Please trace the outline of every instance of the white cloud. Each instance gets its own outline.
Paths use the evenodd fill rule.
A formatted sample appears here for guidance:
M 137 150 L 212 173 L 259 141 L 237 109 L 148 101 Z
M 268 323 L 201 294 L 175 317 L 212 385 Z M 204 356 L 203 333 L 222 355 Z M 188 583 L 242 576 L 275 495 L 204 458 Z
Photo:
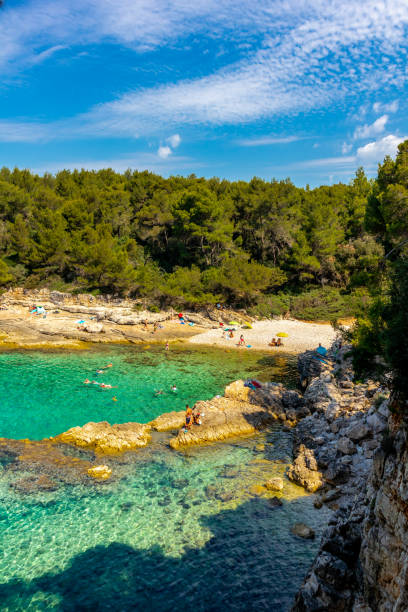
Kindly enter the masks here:
M 168 146 L 160 146 L 158 149 L 157 153 L 160 159 L 167 159 L 172 153 L 172 149 Z
M 181 138 L 179 134 L 173 134 L 173 135 L 167 138 L 166 141 L 173 149 L 177 148 L 180 144 L 181 142 Z
M 384 131 L 389 118 L 386 114 L 377 119 L 371 124 L 357 127 L 352 138 L 357 139 L 363 139 L 367 138 L 374 137 L 380 134 Z
M 373 111 L 376 113 L 384 112 L 389 113 L 396 113 L 399 107 L 399 103 L 397 99 L 393 101 L 389 103 L 374 102 L 373 106 Z
M 378 140 L 371 142 L 357 149 L 357 157 L 359 161 L 364 164 L 370 164 L 382 162 L 386 155 L 395 156 L 399 144 L 408 138 L 407 136 L 401 137 L 391 134 L 390 134 Z
M 343 155 L 345 155 L 349 153 L 352 149 L 352 145 L 345 142 L 342 145 L 341 151 Z
M 301 137 L 295 136 L 290 136 L 286 137 L 264 137 L 249 139 L 241 139 L 237 141 L 237 145 L 248 147 L 260 146 L 264 146 L 278 144 L 286 144 L 291 143 L 297 141 L 301 139 Z

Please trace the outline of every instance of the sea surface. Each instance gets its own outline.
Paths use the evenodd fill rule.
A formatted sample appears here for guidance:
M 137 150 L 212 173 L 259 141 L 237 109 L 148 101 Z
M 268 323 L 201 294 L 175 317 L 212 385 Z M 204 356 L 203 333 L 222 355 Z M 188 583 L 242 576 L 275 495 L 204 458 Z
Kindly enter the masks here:
M 113 468 L 113 480 L 102 483 L 61 484 L 56 491 L 23 495 L 9 485 L 30 474 L 14 471 L 7 456 L 0 457 L 0 610 L 15 611 L 84 611 L 275 610 L 281 612 L 288 610 L 318 548 L 319 536 L 328 519 L 327 509 L 315 510 L 312 496 L 286 479 L 283 492 L 256 497 L 253 487 L 276 475 L 283 476 L 291 457 L 292 433 L 277 425 L 259 435 L 193 449 L 178 454 L 168 447 L 168 434 L 158 434 L 151 445 L 139 452 L 105 460 Z M 164 353 L 162 349 L 106 348 L 80 352 L 17 352 L 0 354 L 0 388 L 2 392 L 0 419 L 1 436 L 40 439 L 92 420 L 147 422 L 164 411 L 183 408 L 185 403 L 221 394 L 227 382 L 247 376 L 296 384 L 295 362 L 292 357 L 264 355 L 259 353 L 182 348 Z M 112 362 L 113 366 L 97 379 L 115 385 L 118 389 L 104 391 L 83 385 L 84 378 L 96 379 L 96 369 Z M 303 540 L 292 535 L 289 528 L 296 522 L 304 522 L 316 530 L 316 540 Z M 166 391 L 164 396 L 153 397 L 156 388 Z M 173 383 L 179 388 L 176 396 L 169 391 Z

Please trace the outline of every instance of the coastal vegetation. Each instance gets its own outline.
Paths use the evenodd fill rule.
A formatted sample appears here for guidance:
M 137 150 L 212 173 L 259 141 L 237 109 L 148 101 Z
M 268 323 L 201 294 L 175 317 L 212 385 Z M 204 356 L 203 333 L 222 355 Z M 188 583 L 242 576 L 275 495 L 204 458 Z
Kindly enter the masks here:
M 406 411 L 406 402 L 408 398 L 408 347 L 407 343 L 408 321 L 408 140 L 399 145 L 395 161 L 387 157 L 379 167 L 377 178 L 373 184 L 366 211 L 366 226 L 386 255 L 381 259 L 377 284 L 371 287 L 372 303 L 365 316 L 360 316 L 353 335 L 354 345 L 354 362 L 358 374 L 371 373 L 387 382 L 393 390 L 392 406 L 396 409 Z
M 366 222 L 369 215 L 374 219 L 377 182 L 369 181 L 361 168 L 350 183 L 314 188 L 298 188 L 289 179 L 266 181 L 255 177 L 250 182 L 175 176 L 165 179 L 149 172 L 127 171 L 121 174 L 109 169 L 97 171 L 76 170 L 38 176 L 26 170 L 2 168 L 0 174 L 0 286 L 47 287 L 64 291 L 127 295 L 144 300 L 151 308 L 196 307 L 221 302 L 262 316 L 281 315 L 288 312 L 299 318 L 331 320 L 354 315 L 367 307 L 373 287 L 377 286 L 379 269 L 384 256 L 385 243 Z

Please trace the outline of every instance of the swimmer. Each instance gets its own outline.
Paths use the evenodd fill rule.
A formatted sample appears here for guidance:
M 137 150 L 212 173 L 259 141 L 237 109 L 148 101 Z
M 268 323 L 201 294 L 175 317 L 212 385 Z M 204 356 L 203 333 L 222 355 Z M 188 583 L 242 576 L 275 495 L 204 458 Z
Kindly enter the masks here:
M 161 389 L 159 390 L 155 390 L 155 396 L 164 395 L 164 391 Z
M 102 368 L 105 369 L 113 367 L 113 365 L 114 364 L 111 363 L 107 364 L 107 365 Z
M 176 385 L 172 385 L 171 387 L 171 391 L 174 393 L 177 392 L 177 388 Z
M 100 384 L 96 381 L 95 380 L 91 381 L 91 384 L 99 385 Z
M 103 383 L 100 383 L 100 387 L 103 388 L 109 389 L 118 388 L 116 387 L 111 386 L 113 385 Z
M 114 402 L 118 401 L 115 395 L 113 398 L 112 396 L 112 401 L 116 401 Z
M 100 374 L 104 373 L 104 370 L 100 369 L 98 369 L 97 371 L 96 369 L 96 374 Z
M 87 378 L 83 381 L 84 383 L 85 384 L 89 384 L 92 382 Z

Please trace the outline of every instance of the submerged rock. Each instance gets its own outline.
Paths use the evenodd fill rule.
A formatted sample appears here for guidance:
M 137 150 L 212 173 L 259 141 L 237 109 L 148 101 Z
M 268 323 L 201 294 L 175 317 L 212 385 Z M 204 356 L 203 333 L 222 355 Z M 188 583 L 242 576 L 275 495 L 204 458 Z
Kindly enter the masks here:
M 263 485 L 252 485 L 249 490 L 250 494 L 254 495 L 255 496 L 261 496 L 267 493 L 268 491 L 268 489 Z
M 50 491 L 54 491 L 58 489 L 58 485 L 46 475 L 34 476 L 35 475 L 20 479 L 10 484 L 10 487 L 19 492 L 25 494 L 33 494 L 39 492 Z
M 267 500 L 268 505 L 272 508 L 275 508 L 283 506 L 283 502 L 279 498 L 275 496 Z
M 282 491 L 284 486 L 284 483 L 282 478 L 278 477 L 274 477 L 269 480 L 265 483 L 265 487 L 269 490 L 276 491 Z
M 112 469 L 110 468 L 106 465 L 98 465 L 87 470 L 88 475 L 95 479 L 106 480 L 110 478 L 112 474 Z
M 314 539 L 315 535 L 315 534 L 314 530 L 303 523 L 297 523 L 292 526 L 290 530 L 292 534 L 305 539 Z

